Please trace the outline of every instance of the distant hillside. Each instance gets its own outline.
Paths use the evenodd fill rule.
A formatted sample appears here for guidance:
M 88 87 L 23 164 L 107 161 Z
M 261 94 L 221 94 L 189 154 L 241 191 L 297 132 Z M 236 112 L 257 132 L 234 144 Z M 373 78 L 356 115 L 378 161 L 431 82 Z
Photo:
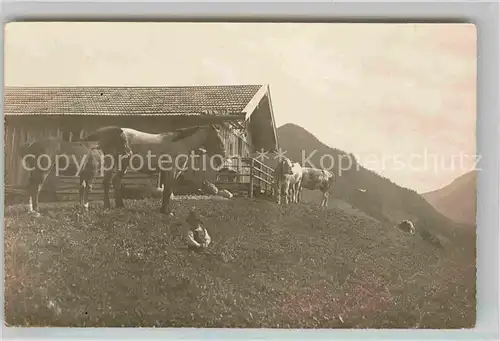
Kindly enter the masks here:
M 476 189 L 477 171 L 471 171 L 457 178 L 451 183 L 443 188 L 422 194 L 423 197 L 441 213 L 456 222 L 474 225 L 476 224 L 476 205 L 477 193 Z
M 403 219 L 410 219 L 416 223 L 420 230 L 425 230 L 435 235 L 442 235 L 448 238 L 456 236 L 458 230 L 455 223 L 441 214 L 421 196 L 415 191 L 401 187 L 388 179 L 359 165 L 353 155 L 337 149 L 328 147 L 303 128 L 293 124 L 287 124 L 278 128 L 278 135 L 280 147 L 287 151 L 285 155 L 300 163 L 304 152 L 306 156 L 316 150 L 315 155 L 309 159 L 317 168 L 321 165 L 320 161 L 322 156 L 329 155 L 341 165 L 343 169 L 349 168 L 349 163 L 354 162 L 350 169 L 341 173 L 337 178 L 337 183 L 331 194 L 331 198 L 338 198 L 378 220 L 389 224 L 393 224 Z M 319 193 L 307 193 L 303 196 L 316 196 L 316 201 L 320 202 Z M 327 168 L 331 162 L 324 158 L 323 165 Z M 341 167 L 337 166 L 333 170 L 337 170 Z

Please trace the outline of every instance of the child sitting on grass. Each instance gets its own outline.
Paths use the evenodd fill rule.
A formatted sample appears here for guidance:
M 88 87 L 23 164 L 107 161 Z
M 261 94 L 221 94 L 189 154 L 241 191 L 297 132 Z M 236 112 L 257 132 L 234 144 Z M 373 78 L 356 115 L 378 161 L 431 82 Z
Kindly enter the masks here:
M 200 251 L 207 248 L 211 242 L 211 238 L 208 233 L 208 232 L 203 226 L 202 220 L 198 217 L 196 213 L 195 208 L 192 207 L 186 220 L 188 227 L 186 234 L 186 241 L 189 248 L 187 249 Z

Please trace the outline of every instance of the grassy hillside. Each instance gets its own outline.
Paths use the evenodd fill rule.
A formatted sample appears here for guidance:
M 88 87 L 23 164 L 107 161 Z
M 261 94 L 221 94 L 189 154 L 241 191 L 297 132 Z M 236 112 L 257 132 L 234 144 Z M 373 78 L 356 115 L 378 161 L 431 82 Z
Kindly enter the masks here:
M 151 326 L 323 328 L 387 327 L 414 328 L 449 328 L 472 327 L 475 323 L 475 276 L 474 255 L 440 249 L 422 239 L 388 227 L 354 209 L 332 207 L 324 211 L 315 206 L 300 204 L 278 207 L 275 203 L 242 199 L 231 200 L 186 200 L 176 203 L 177 216 L 185 218 L 189 208 L 194 204 L 203 216 L 214 243 L 205 254 L 188 252 L 179 237 L 180 231 L 175 219 L 157 213 L 159 203 L 155 200 L 127 201 L 128 209 L 104 212 L 100 204 L 92 206 L 90 213 L 82 213 L 71 204 L 42 204 L 42 217 L 37 219 L 26 215 L 25 207 L 7 206 L 5 214 L 5 297 L 6 319 L 10 325 L 93 326 Z
M 353 155 L 337 149 L 328 147 L 304 129 L 294 124 L 287 124 L 278 128 L 279 143 L 282 149 L 288 151 L 285 155 L 300 163 L 304 152 L 306 156 L 316 151 L 314 155 L 310 160 L 317 167 L 321 166 L 320 160 L 323 155 L 328 155 L 338 162 L 334 170 L 343 169 L 350 169 L 341 173 L 337 178 L 337 183 L 331 192 L 331 196 L 342 200 L 371 216 L 384 223 L 393 224 L 403 219 L 410 219 L 415 222 L 420 231 L 425 231 L 437 236 L 442 236 L 448 239 L 465 238 L 466 242 L 474 242 L 474 236 L 469 232 L 464 236 L 456 236 L 463 232 L 455 223 L 441 214 L 421 196 L 415 191 L 399 186 L 390 180 L 359 165 Z M 315 196 L 319 202 L 318 193 L 312 193 L 305 191 L 305 198 Z M 329 166 L 330 162 L 324 161 L 324 166 Z M 367 192 L 362 192 L 357 189 L 363 189 Z
M 472 225 L 476 225 L 476 216 L 477 188 L 476 184 L 477 178 L 477 171 L 471 171 L 461 176 L 448 185 L 440 189 L 422 194 L 422 196 L 441 213 L 451 219 L 457 222 Z

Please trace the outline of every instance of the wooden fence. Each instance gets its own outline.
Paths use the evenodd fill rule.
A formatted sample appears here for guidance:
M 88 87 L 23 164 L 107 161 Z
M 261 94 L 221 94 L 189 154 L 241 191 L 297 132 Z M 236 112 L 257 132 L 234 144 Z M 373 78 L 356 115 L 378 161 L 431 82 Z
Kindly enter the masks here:
M 236 157 L 231 159 L 231 163 L 222 167 L 228 169 L 217 173 L 215 184 L 219 189 L 227 189 L 236 194 L 242 194 L 252 198 L 256 196 L 274 196 L 274 180 L 272 168 L 253 158 L 240 158 Z M 124 188 L 138 189 L 143 188 L 145 190 L 158 187 L 158 174 L 147 175 L 137 172 L 129 171 L 124 177 L 122 181 Z M 68 177 L 60 176 L 57 191 L 57 197 L 63 200 L 77 200 L 79 191 L 78 177 Z M 98 177 L 94 183 L 89 200 L 102 200 L 103 192 L 102 177 Z M 112 185 L 110 189 L 110 194 L 112 194 Z
M 219 189 L 227 189 L 236 195 L 243 195 L 252 198 L 257 196 L 274 197 L 274 177 L 272 168 L 253 158 L 243 158 L 235 157 L 223 166 L 224 170 L 217 173 L 215 184 Z M 122 186 L 126 192 L 128 188 L 136 195 L 142 191 L 145 198 L 149 195 L 148 190 L 154 189 L 158 187 L 158 174 L 145 174 L 133 171 L 128 171 L 122 180 Z M 58 201 L 75 201 L 79 200 L 79 178 L 75 176 L 58 176 L 55 180 L 55 199 Z M 103 197 L 103 176 L 98 176 L 95 180 L 89 196 L 89 201 L 100 201 Z M 13 186 L 6 186 L 6 194 L 20 196 L 25 196 L 24 190 Z M 111 183 L 110 190 L 110 195 L 113 195 L 113 187 Z
M 141 189 L 145 192 L 153 188 L 156 188 L 158 184 L 158 174 L 153 174 L 149 175 L 133 171 L 128 171 L 122 179 L 122 186 L 125 190 L 128 188 Z M 69 201 L 79 200 L 79 178 L 75 176 L 59 176 L 58 179 L 56 194 L 58 200 Z M 93 184 L 92 189 L 89 195 L 89 201 L 96 201 L 103 200 L 104 189 L 103 188 L 103 177 L 98 175 Z M 110 195 L 113 195 L 113 185 L 110 183 Z
M 217 172 L 216 186 L 222 189 L 227 189 L 235 194 L 243 192 L 251 198 L 257 195 L 270 196 L 274 196 L 274 170 L 268 166 L 254 158 L 244 158 L 234 157 L 221 168 L 225 170 Z

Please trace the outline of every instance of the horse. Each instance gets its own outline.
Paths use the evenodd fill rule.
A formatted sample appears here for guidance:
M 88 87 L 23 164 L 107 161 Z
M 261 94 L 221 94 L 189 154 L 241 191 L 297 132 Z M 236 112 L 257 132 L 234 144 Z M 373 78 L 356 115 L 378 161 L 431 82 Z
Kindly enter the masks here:
M 29 171 L 28 184 L 27 182 L 26 191 L 29 197 L 29 209 L 30 213 L 38 217 L 42 216 L 38 210 L 38 206 L 39 194 L 44 185 L 47 178 L 52 172 L 56 171 L 56 176 L 63 175 L 79 175 L 79 188 L 80 203 L 87 211 L 89 206 L 88 201 L 88 196 L 102 160 L 102 156 L 92 143 L 80 142 L 70 142 L 54 137 L 49 137 L 32 142 L 24 143 L 19 147 L 18 152 L 22 162 L 22 166 Z M 65 165 L 61 165 L 61 160 L 64 160 Z
M 298 202 L 298 193 L 302 179 L 302 168 L 299 163 L 294 163 L 288 158 L 282 158 L 278 163 L 274 171 L 275 175 L 275 179 L 277 199 L 277 203 L 280 204 L 281 202 L 281 196 L 284 195 L 285 197 L 285 204 L 288 204 L 290 202 Z
M 129 167 L 141 173 L 160 173 L 160 185 L 163 189 L 162 201 L 160 212 L 172 216 L 174 214 L 169 201 L 173 195 L 174 185 L 180 174 L 184 171 L 190 156 L 205 154 L 213 157 L 221 156 L 210 164 L 217 169 L 222 163 L 222 158 L 226 155 L 223 140 L 220 128 L 214 124 L 203 125 L 180 129 L 170 132 L 155 134 L 140 131 L 134 129 L 115 126 L 102 127 L 89 134 L 84 140 L 97 142 L 104 155 L 112 160 L 112 167 L 104 171 L 103 187 L 104 191 L 104 209 L 110 209 L 109 189 L 111 180 L 114 188 L 115 208 L 124 208 L 121 192 L 121 180 Z M 177 164 L 179 157 L 187 157 L 182 167 Z M 143 160 L 148 159 L 147 165 Z M 165 156 L 168 160 L 162 160 Z M 138 160 L 134 163 L 137 156 Z
M 300 202 L 303 187 L 309 190 L 320 190 L 323 194 L 321 203 L 320 207 L 328 207 L 329 190 L 333 185 L 335 181 L 335 174 L 327 170 L 308 167 L 302 167 L 303 174 L 301 184 L 298 195 L 298 202 Z

